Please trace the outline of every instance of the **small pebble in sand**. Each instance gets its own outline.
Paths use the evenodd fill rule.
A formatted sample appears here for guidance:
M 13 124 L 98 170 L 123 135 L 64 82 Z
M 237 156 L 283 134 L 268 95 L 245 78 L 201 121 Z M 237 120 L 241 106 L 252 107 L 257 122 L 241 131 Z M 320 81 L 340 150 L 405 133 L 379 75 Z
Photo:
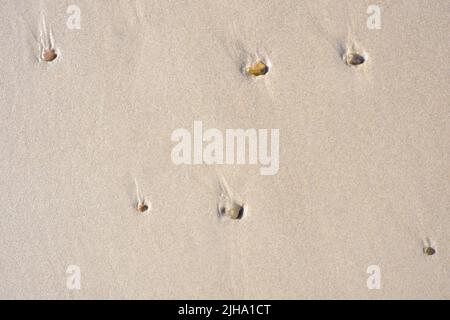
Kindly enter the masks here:
M 45 62 L 50 62 L 54 61 L 57 57 L 58 56 L 55 50 L 51 49 L 47 49 L 43 51 L 42 56 L 42 60 L 47 61 Z
M 251 66 L 247 68 L 247 74 L 254 76 L 261 76 L 266 74 L 269 72 L 269 68 L 265 63 L 261 61 L 257 61 L 256 63 Z
M 366 60 L 366 58 L 364 54 L 354 53 L 348 53 L 345 58 L 347 65 L 356 66 L 363 64 Z
M 141 213 L 143 213 L 149 210 L 149 206 L 146 204 L 142 202 L 137 205 L 137 210 Z
M 424 254 L 430 256 L 434 255 L 436 252 L 436 250 L 434 248 L 430 247 L 425 247 L 423 250 Z
M 221 216 L 224 216 L 230 218 L 234 220 L 238 220 L 242 219 L 246 211 L 246 206 L 235 202 L 231 203 L 227 203 L 219 205 L 219 212 Z

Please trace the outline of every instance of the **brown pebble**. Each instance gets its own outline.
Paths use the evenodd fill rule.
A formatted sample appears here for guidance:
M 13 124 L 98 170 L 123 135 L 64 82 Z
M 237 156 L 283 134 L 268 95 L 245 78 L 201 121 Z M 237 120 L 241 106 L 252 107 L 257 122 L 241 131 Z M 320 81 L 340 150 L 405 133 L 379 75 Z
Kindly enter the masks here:
M 148 205 L 144 203 L 140 203 L 139 205 L 138 203 L 137 210 L 142 213 L 147 211 L 149 209 Z
M 44 51 L 42 55 L 42 59 L 47 62 L 51 62 L 55 60 L 57 57 L 58 56 L 54 49 L 52 49 L 44 50 Z

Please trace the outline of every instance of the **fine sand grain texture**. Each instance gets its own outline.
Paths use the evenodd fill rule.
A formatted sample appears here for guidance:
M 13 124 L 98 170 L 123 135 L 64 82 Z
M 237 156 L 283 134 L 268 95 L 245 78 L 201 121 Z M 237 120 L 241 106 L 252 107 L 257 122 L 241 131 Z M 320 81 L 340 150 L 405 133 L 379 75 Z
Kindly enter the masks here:
M 7 299 L 199 299 L 258 299 L 349 298 L 364 299 L 423 298 L 450 299 L 450 104 L 449 77 L 450 55 L 450 13 L 448 0 L 371 1 L 361 0 L 212 1 L 1 0 L 0 4 L 0 151 L 0 298 Z M 170 139 L 176 129 L 184 128 L 193 134 L 195 121 L 202 121 L 204 131 L 212 128 L 225 135 L 225 129 L 279 129 L 279 170 L 274 175 L 262 175 L 260 164 L 175 164 L 171 156 L 176 143 Z M 375 4 L 381 8 L 381 28 L 372 30 L 367 27 L 368 7 Z M 72 14 L 79 8 L 80 28 L 73 27 Z

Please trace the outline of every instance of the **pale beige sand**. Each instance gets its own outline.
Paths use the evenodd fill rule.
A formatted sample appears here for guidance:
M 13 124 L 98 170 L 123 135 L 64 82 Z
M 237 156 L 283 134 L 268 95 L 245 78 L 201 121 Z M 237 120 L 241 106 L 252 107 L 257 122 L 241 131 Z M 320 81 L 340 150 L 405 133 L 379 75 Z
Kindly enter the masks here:
M 450 144 L 449 43 L 450 13 L 447 0 L 369 1 L 363 0 L 341 1 L 228 1 L 59 1 L 5 0 L 0 2 L 0 34 L 2 54 L 0 65 L 0 298 L 80 299 L 85 298 L 258 298 L 358 298 L 366 299 L 415 298 L 450 298 Z M 207 128 L 280 128 L 280 170 L 276 176 L 260 176 L 259 166 L 175 166 L 171 160 L 171 132 L 177 128 L 192 128 L 194 120 L 201 120 Z M 218 176 L 224 176 L 234 193 L 249 206 L 248 216 L 241 220 L 219 219 L 215 211 L 219 197 Z M 265 78 L 255 81 L 244 76 L 241 68 L 258 57 L 268 59 L 273 66 Z M 40 61 L 40 33 L 44 24 L 51 35 L 59 57 L 50 64 Z M 359 68 L 348 67 L 341 56 L 351 44 L 368 53 L 368 61 Z M 150 214 L 141 215 L 135 211 L 135 179 L 152 206 Z M 66 289 L 66 269 L 70 264 L 81 267 L 81 290 Z M 382 29 L 368 30 L 366 23 L 370 3 L 382 7 Z M 81 30 L 67 29 L 67 7 L 73 3 L 81 8 Z M 366 284 L 370 264 L 381 267 L 381 290 L 369 290 Z M 436 249 L 436 255 L 426 257 L 422 250 L 427 237 Z

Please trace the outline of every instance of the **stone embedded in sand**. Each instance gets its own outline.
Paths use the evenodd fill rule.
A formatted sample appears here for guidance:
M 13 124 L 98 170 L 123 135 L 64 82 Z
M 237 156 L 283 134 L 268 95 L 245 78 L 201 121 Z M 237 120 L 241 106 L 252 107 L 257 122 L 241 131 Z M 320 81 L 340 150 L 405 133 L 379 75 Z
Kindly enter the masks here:
M 348 53 L 346 56 L 346 63 L 349 65 L 353 66 L 357 66 L 362 64 L 366 61 L 366 57 L 362 54 L 356 53 Z
M 149 206 L 147 204 L 143 203 L 139 203 L 137 207 L 137 210 L 142 213 L 146 212 L 147 210 L 148 212 Z
M 237 220 L 242 219 L 244 212 L 244 207 L 239 205 L 236 205 L 236 206 L 226 211 L 226 215 L 232 219 Z
M 230 218 L 234 220 L 239 220 L 243 218 L 245 211 L 245 206 L 238 203 L 237 202 L 225 201 L 219 205 L 219 212 L 221 216 L 224 216 Z
M 47 62 L 51 62 L 55 60 L 57 57 L 58 56 L 55 50 L 51 49 L 46 49 L 42 54 L 42 59 Z
M 430 247 L 425 247 L 423 251 L 425 252 L 423 253 L 429 256 L 431 256 L 435 254 L 436 252 L 436 250 L 434 248 Z
M 248 74 L 256 77 L 257 76 L 261 76 L 266 74 L 269 72 L 269 68 L 265 63 L 261 61 L 257 61 L 256 63 L 246 69 Z

